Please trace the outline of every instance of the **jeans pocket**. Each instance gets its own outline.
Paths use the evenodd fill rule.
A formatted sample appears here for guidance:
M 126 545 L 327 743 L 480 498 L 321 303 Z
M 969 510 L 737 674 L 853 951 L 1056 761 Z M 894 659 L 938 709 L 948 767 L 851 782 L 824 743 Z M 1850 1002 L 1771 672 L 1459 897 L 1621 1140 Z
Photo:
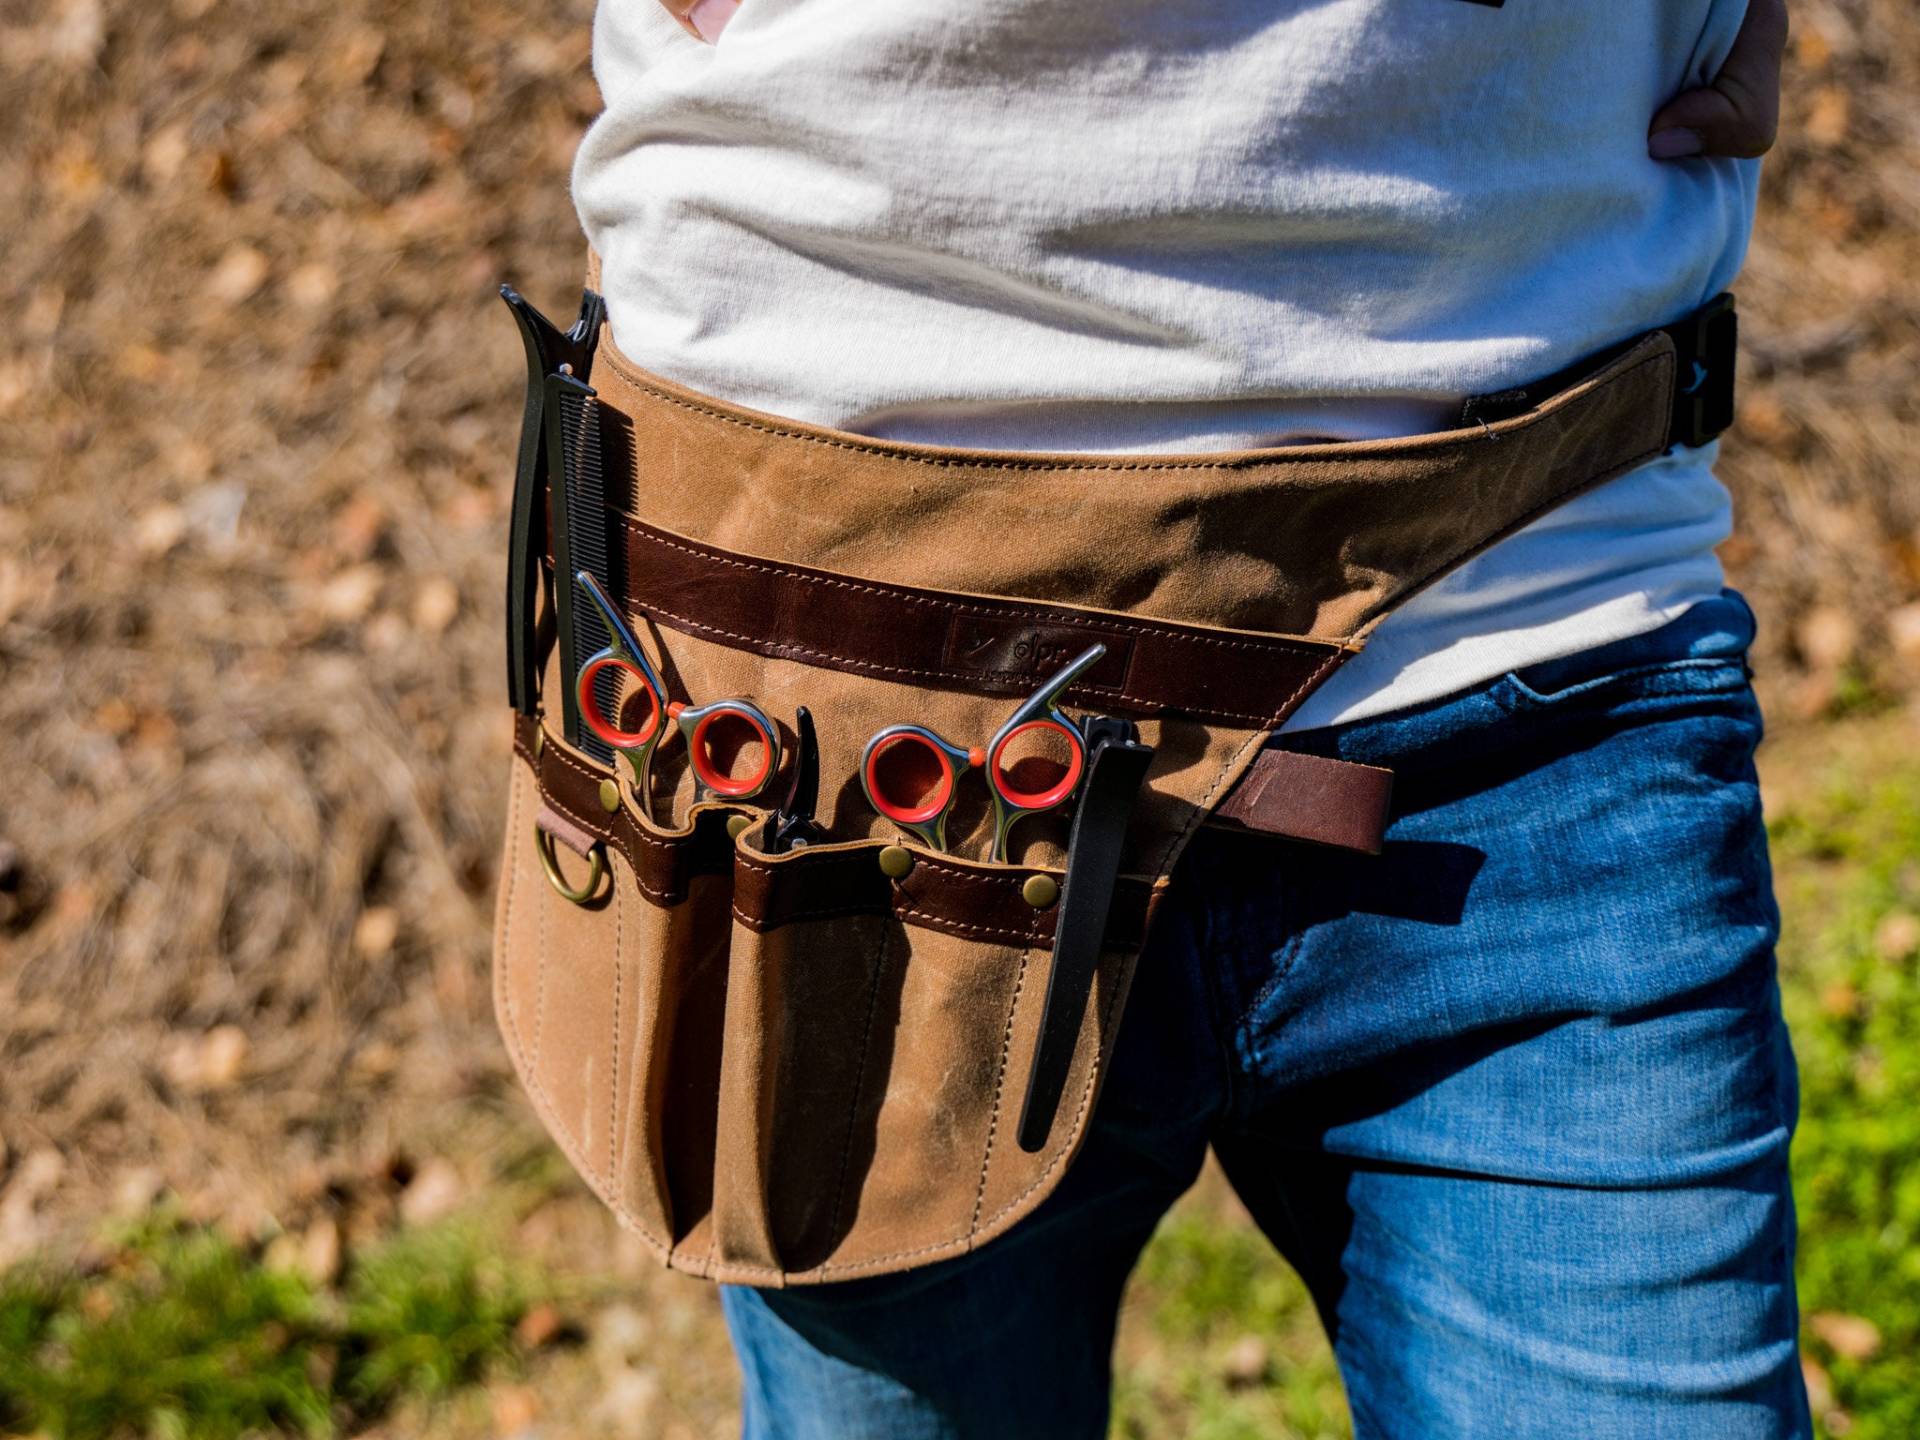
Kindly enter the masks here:
M 1496 696 L 1513 708 L 1529 709 L 1589 702 L 1613 703 L 1638 696 L 1711 695 L 1744 689 L 1752 674 L 1747 655 L 1756 630 L 1752 608 L 1737 591 L 1725 590 L 1718 596 L 1697 603 L 1658 629 L 1508 672 L 1496 685 Z
M 1569 675 L 1565 670 L 1547 672 L 1547 667 L 1527 667 L 1504 674 L 1497 686 L 1511 708 L 1526 709 L 1568 706 L 1585 702 L 1610 704 L 1634 698 L 1679 695 L 1709 695 L 1735 692 L 1747 687 L 1751 672 L 1743 654 L 1713 657 L 1693 657 L 1648 662 L 1616 668 L 1606 667 L 1595 673 Z

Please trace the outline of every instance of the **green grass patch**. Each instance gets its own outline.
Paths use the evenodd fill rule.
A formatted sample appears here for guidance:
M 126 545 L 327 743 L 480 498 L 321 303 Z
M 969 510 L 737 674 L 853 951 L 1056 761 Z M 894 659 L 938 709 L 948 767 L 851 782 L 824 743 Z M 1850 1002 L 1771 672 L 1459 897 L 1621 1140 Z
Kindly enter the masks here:
M 345 1334 L 350 1346 L 344 1389 L 359 1406 L 382 1408 L 403 1396 L 434 1398 L 481 1376 L 493 1364 L 512 1356 L 514 1327 L 535 1299 L 525 1276 L 489 1244 L 477 1225 L 455 1225 L 403 1234 L 366 1257 L 351 1273 L 347 1296 Z
M 1862 1440 L 1907 1440 L 1920 1433 L 1920 1104 L 1920 920 L 1920 763 L 1840 756 L 1820 787 L 1772 821 L 1775 861 L 1783 912 L 1782 989 L 1801 1071 L 1802 1104 L 1793 1164 L 1801 1235 L 1798 1272 L 1808 1354 L 1828 1375 L 1830 1399 L 1815 1384 L 1816 1418 L 1822 1433 Z
M 1147 1247 L 1132 1281 L 1128 1304 L 1151 1338 L 1146 1344 L 1125 1346 L 1116 1382 L 1111 1433 L 1118 1440 L 1152 1440 L 1174 1433 L 1195 1440 L 1328 1440 L 1349 1434 L 1344 1398 L 1331 1354 L 1304 1285 L 1248 1222 L 1222 1215 L 1204 1202 L 1170 1214 Z
M 403 1232 L 357 1261 L 341 1293 L 323 1292 L 298 1272 L 267 1267 L 256 1253 L 209 1229 L 184 1226 L 163 1215 L 122 1238 L 95 1274 L 24 1265 L 0 1277 L 0 1427 L 64 1440 L 232 1440 L 265 1433 L 325 1436 L 377 1416 L 406 1398 L 435 1398 L 514 1358 L 514 1325 L 533 1299 L 532 1288 L 470 1224 Z

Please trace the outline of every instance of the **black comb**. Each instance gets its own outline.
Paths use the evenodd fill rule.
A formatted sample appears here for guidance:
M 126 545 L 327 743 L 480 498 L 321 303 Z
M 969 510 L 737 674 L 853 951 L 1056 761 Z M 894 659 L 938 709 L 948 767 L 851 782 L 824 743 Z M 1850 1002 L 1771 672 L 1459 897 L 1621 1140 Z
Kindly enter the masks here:
M 557 622 L 563 681 L 562 714 L 564 739 L 602 763 L 611 764 L 612 750 L 581 723 L 575 684 L 582 662 L 610 645 L 611 635 L 595 607 L 573 577 L 584 569 L 612 596 L 621 593 L 611 572 L 602 458 L 601 419 L 594 391 L 571 375 L 548 376 L 549 438 L 552 451 L 548 473 L 556 480 L 551 489 Z M 602 715 L 617 716 L 619 680 L 615 667 L 607 667 L 596 680 L 596 695 Z
M 523 341 L 528 373 L 511 511 L 506 616 L 509 701 L 518 712 L 529 717 L 538 713 L 543 655 L 536 601 L 544 586 L 541 561 L 547 542 L 545 537 L 550 443 L 548 433 L 545 378 L 559 370 L 581 377 L 589 372 L 604 315 L 604 301 L 592 291 L 583 291 L 578 318 L 566 332 L 561 330 L 509 285 L 502 285 L 499 292 L 514 316 Z

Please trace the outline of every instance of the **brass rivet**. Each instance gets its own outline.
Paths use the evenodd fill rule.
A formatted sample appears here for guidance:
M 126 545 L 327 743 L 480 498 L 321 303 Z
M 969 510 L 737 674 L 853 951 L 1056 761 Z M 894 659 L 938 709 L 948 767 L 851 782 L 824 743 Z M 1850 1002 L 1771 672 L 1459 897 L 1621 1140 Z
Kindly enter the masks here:
M 726 822 L 725 827 L 730 838 L 736 839 L 748 829 L 753 822 L 749 815 L 736 813 L 729 816 Z
M 911 852 L 900 846 L 887 846 L 880 851 L 878 857 L 879 867 L 883 874 L 892 879 L 902 879 L 910 872 L 914 864 L 914 857 Z
M 536 733 L 532 748 L 534 757 L 539 758 L 544 751 L 546 740 L 544 728 L 536 729 Z
M 1029 877 L 1022 887 L 1022 896 L 1025 901 L 1036 909 L 1044 909 L 1053 905 L 1059 897 L 1059 886 L 1051 876 L 1044 874 L 1036 874 Z
M 598 796 L 602 808 L 609 813 L 617 812 L 621 803 L 621 793 L 617 782 L 610 778 L 599 781 Z

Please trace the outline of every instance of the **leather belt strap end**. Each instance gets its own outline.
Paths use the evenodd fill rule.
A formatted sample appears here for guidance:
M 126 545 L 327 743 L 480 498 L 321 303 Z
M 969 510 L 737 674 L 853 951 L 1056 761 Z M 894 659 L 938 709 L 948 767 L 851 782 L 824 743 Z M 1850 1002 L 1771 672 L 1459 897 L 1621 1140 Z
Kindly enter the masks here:
M 551 804 L 543 803 L 536 817 L 536 825 L 550 836 L 564 844 L 581 858 L 587 858 L 596 844 L 600 843 L 599 838 L 558 811 Z
M 1239 782 L 1209 818 L 1209 823 L 1228 828 L 1317 843 L 1369 854 L 1381 852 L 1392 795 L 1393 771 L 1384 768 L 1281 749 L 1263 749 Z

